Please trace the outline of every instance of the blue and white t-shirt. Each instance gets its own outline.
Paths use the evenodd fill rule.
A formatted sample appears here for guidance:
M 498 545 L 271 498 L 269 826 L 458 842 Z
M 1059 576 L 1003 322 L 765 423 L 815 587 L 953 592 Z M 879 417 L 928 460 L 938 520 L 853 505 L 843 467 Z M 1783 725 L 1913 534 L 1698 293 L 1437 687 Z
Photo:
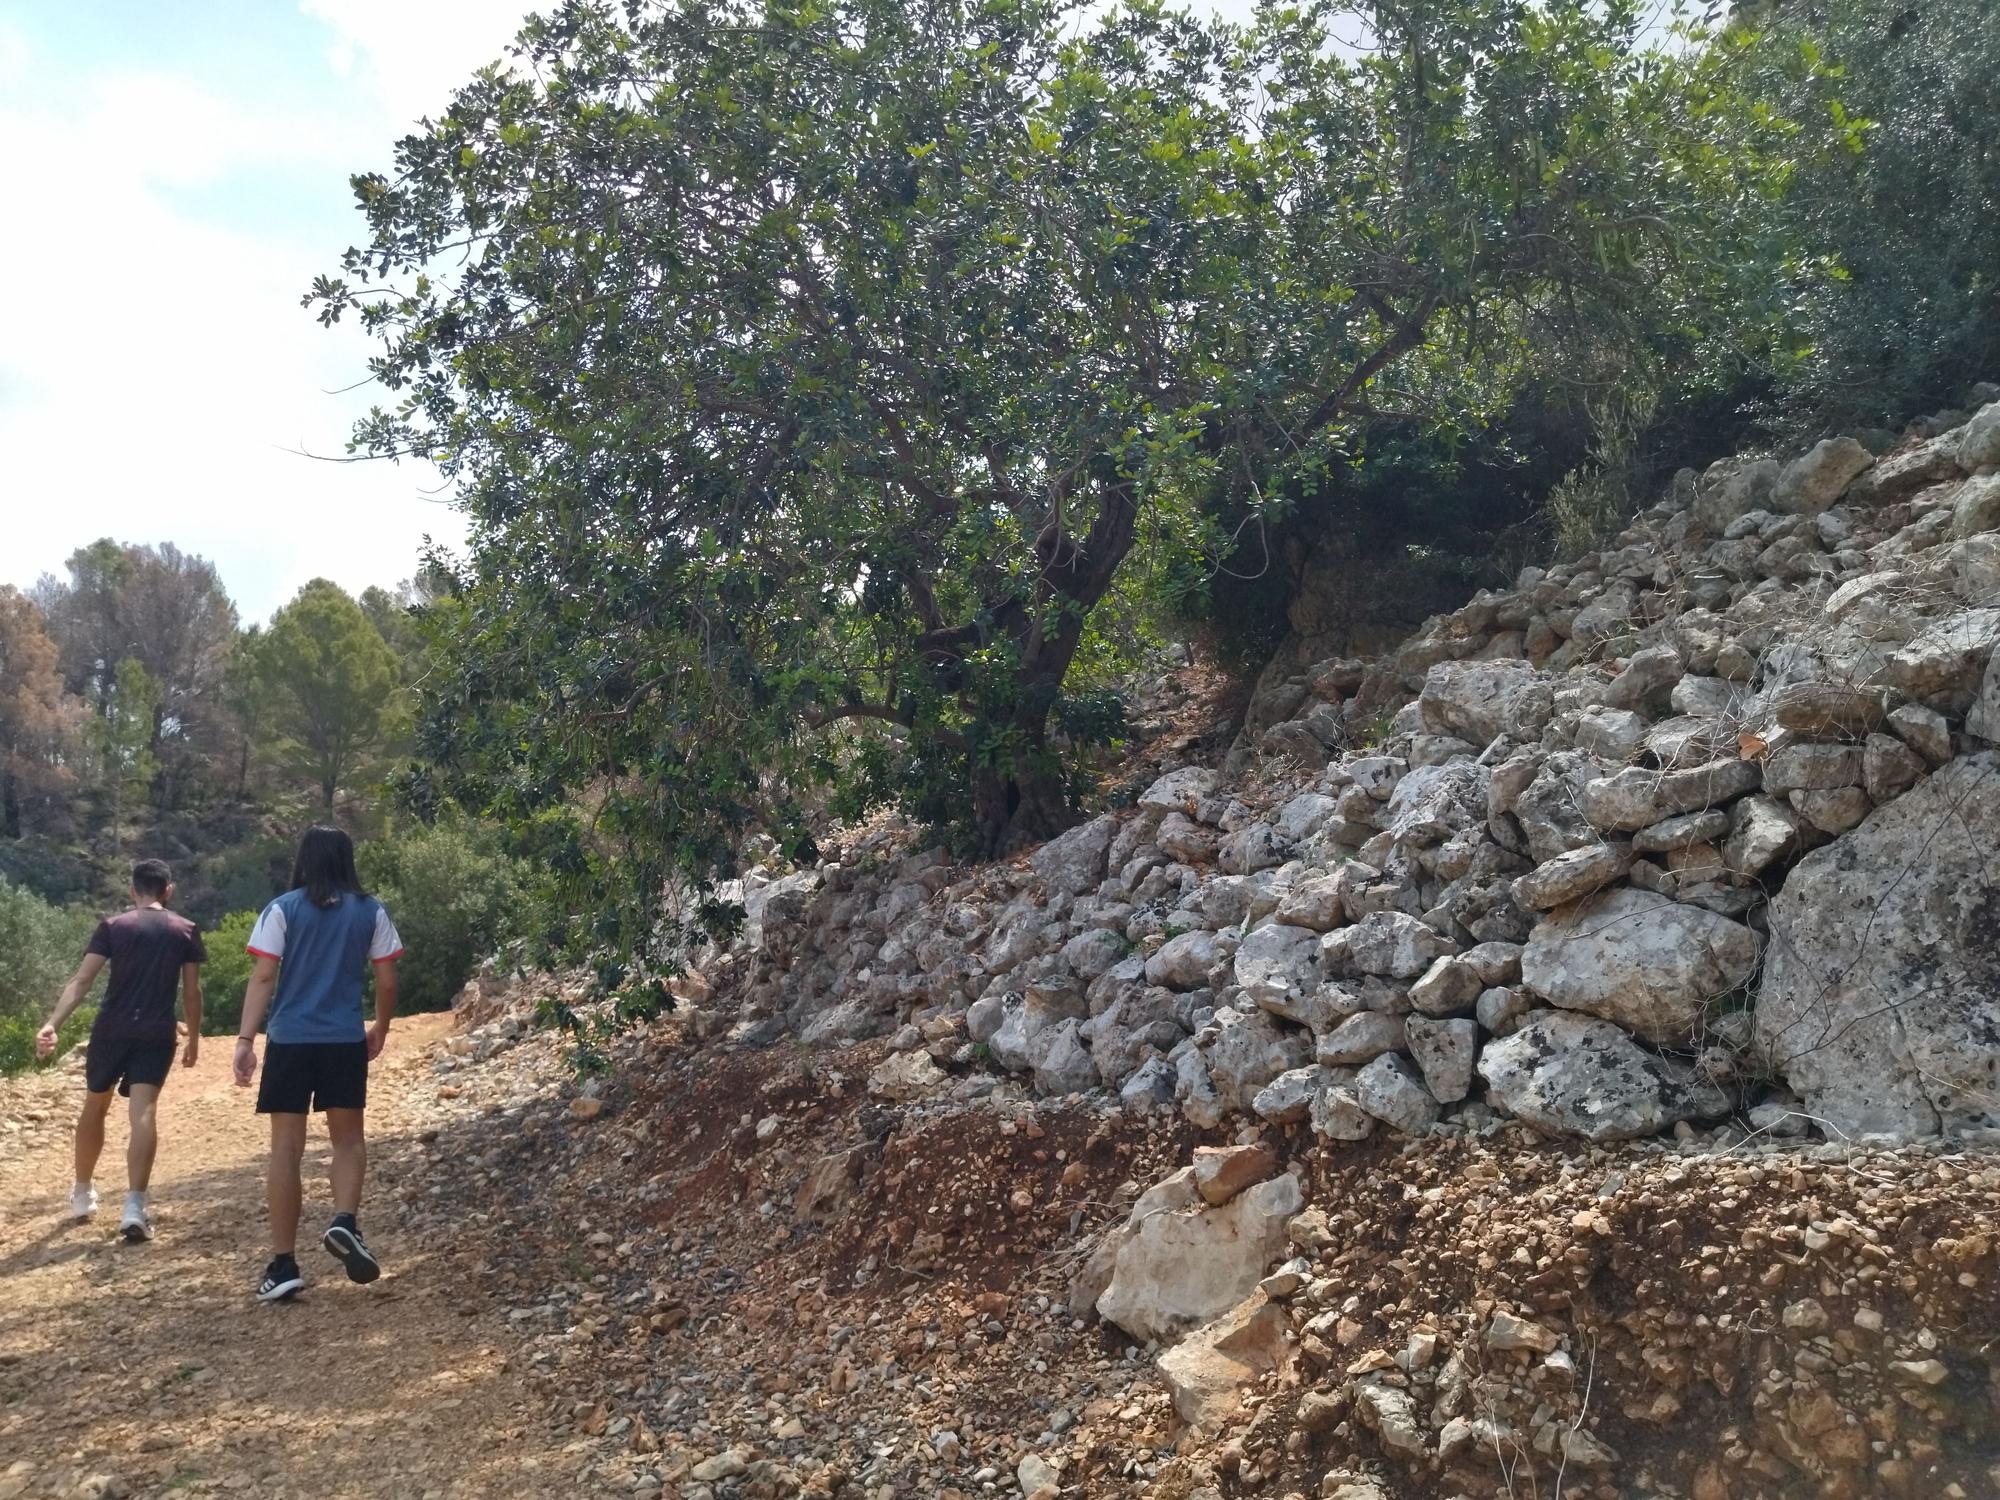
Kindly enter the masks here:
M 403 952 L 401 940 L 383 905 L 373 897 L 342 893 L 332 907 L 316 907 L 300 888 L 277 897 L 261 913 L 246 946 L 252 955 L 277 959 L 281 966 L 266 1028 L 269 1041 L 283 1044 L 360 1042 L 366 1038 L 362 999 L 370 963 L 394 958 Z

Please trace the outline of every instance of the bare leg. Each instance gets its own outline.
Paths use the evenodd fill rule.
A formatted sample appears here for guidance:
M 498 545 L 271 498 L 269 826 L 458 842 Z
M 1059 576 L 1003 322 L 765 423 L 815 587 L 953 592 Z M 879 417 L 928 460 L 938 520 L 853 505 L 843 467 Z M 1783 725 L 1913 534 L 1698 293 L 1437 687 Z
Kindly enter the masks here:
M 159 1086 L 135 1084 L 131 1087 L 129 1106 L 130 1136 L 127 1149 L 128 1186 L 132 1191 L 143 1192 L 147 1191 L 157 1147 L 157 1104 L 160 1092 Z
M 307 1116 L 302 1113 L 275 1113 L 271 1115 L 271 1149 L 267 1177 L 267 1194 L 272 1248 L 277 1255 L 294 1254 L 302 1197 L 300 1167 L 307 1134 Z
M 87 1093 L 77 1123 L 75 1138 L 75 1182 L 82 1184 L 90 1184 L 104 1143 L 106 1119 L 113 1099 L 113 1092 L 108 1089 L 100 1093 Z
M 326 1115 L 332 1151 L 331 1178 L 335 1211 L 357 1215 L 365 1173 L 366 1151 L 364 1132 L 364 1111 L 357 1109 L 328 1109 Z

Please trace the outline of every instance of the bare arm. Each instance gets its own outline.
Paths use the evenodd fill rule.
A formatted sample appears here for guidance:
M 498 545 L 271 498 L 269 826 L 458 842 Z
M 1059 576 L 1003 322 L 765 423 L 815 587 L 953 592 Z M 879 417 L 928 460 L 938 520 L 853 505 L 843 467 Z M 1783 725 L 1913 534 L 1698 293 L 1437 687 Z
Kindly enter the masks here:
M 82 1003 L 106 962 L 104 954 L 86 953 L 78 969 L 61 993 L 52 1015 L 37 1037 L 37 1054 L 45 1058 L 53 1054 L 60 1028 Z
M 257 1060 L 254 1039 L 264 1020 L 278 978 L 279 960 L 259 954 L 246 989 L 235 1052 L 233 1071 L 236 1083 L 247 1088 L 255 1073 Z
M 392 1018 L 399 995 L 396 961 L 393 957 L 374 961 L 375 997 L 375 1018 L 368 1035 L 368 1054 L 371 1060 L 379 1055 L 386 1043 Z
M 198 963 L 189 962 L 182 967 L 182 990 L 183 1012 L 187 1035 L 182 1061 L 183 1067 L 193 1067 L 198 1059 L 202 1012 L 202 991 Z

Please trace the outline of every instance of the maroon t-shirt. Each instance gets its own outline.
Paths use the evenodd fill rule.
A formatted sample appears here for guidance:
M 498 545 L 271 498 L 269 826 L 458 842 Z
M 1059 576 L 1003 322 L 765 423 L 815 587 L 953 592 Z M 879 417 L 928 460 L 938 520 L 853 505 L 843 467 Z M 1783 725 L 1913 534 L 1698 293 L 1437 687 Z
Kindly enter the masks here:
M 109 959 L 109 981 L 93 1027 L 93 1036 L 122 1040 L 173 1041 L 176 1037 L 175 1009 L 182 966 L 205 961 L 205 948 L 198 928 L 184 917 L 161 908 L 132 909 L 99 923 L 85 951 Z

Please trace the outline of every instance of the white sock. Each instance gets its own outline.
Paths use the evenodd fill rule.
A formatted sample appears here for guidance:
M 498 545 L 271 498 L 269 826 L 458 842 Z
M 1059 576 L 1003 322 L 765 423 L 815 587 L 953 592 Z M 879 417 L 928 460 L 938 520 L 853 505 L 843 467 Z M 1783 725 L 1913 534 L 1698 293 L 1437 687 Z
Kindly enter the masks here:
M 129 1215 L 143 1215 L 146 1206 L 147 1194 L 144 1190 L 129 1190 L 125 1198 L 125 1212 Z
M 93 1190 L 91 1182 L 83 1181 L 78 1181 L 73 1184 L 73 1194 L 88 1194 Z

